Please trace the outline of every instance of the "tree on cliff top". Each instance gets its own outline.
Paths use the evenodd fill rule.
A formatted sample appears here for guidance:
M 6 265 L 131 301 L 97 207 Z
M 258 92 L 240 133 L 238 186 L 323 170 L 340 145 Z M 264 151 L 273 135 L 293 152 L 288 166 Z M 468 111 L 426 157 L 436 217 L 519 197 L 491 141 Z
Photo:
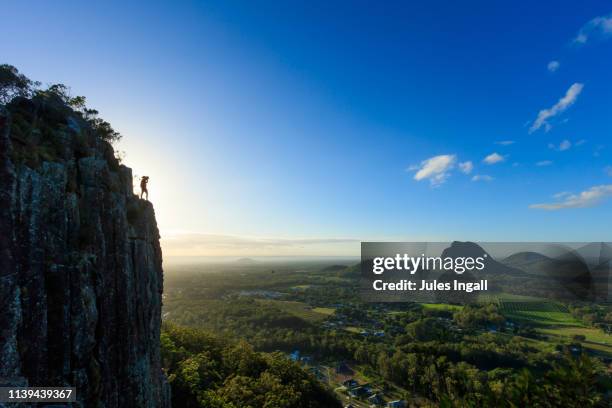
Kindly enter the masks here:
M 77 114 L 81 116 L 96 132 L 102 139 L 114 144 L 121 139 L 122 135 L 118 132 L 114 130 L 110 123 L 98 117 L 98 110 L 87 108 L 85 96 L 71 96 L 69 87 L 63 84 L 54 84 L 43 90 L 39 88 L 40 82 L 31 80 L 19 72 L 17 68 L 8 64 L 2 64 L 0 67 L 0 104 L 7 105 L 14 99 L 18 97 L 37 99 L 47 99 L 56 98 L 64 105 L 70 108 Z
M 14 97 L 19 96 L 27 97 L 31 96 L 33 89 L 41 84 L 31 80 L 17 70 L 13 65 L 3 64 L 0 67 L 0 104 L 6 104 L 11 101 Z

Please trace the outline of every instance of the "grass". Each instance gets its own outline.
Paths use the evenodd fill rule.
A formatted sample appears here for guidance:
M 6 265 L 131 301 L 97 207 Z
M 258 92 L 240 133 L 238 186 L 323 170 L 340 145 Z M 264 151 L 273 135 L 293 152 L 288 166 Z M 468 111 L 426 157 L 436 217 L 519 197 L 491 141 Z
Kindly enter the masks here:
M 494 294 L 479 294 L 478 299 L 480 303 L 493 303 L 498 304 L 503 301 L 510 302 L 539 302 L 543 300 L 543 299 L 535 297 L 508 293 L 496 293 Z
M 499 308 L 507 319 L 533 326 L 538 332 L 550 336 L 551 340 L 564 341 L 572 341 L 574 336 L 579 335 L 585 336 L 586 341 L 582 343 L 584 347 L 589 348 L 597 352 L 612 354 L 612 336 L 605 333 L 600 329 L 589 327 L 571 315 L 566 306 L 558 302 L 535 298 L 525 297 L 515 295 L 497 296 Z
M 509 319 L 530 324 L 534 326 L 566 326 L 571 327 L 575 326 L 579 327 L 583 327 L 583 324 L 567 312 L 561 312 L 539 311 L 528 310 L 524 311 L 503 312 Z
M 587 342 L 583 342 L 582 344 L 584 348 L 588 349 L 592 352 L 603 355 L 607 357 L 612 357 L 612 346 L 606 345 L 602 345 L 598 343 Z
M 256 299 L 257 303 L 268 304 L 274 306 L 290 314 L 312 323 L 320 322 L 325 319 L 330 315 L 336 311 L 330 308 L 317 308 L 313 309 L 303 302 L 262 299 Z
M 569 312 L 566 306 L 560 303 L 543 299 L 522 297 L 518 298 L 513 294 L 511 298 L 503 297 L 498 298 L 498 305 L 501 312 L 508 318 L 515 321 L 529 324 L 535 327 L 556 327 L 560 326 L 567 327 L 584 327 L 584 324 L 572 316 Z
M 420 303 L 421 307 L 422 305 L 425 310 L 430 310 L 451 311 L 455 311 L 463 309 L 463 305 L 457 305 L 442 303 Z
M 345 330 L 349 332 L 359 334 L 361 333 L 363 329 L 353 326 L 346 326 L 348 327 L 344 327 L 344 331 Z
M 335 313 L 335 309 L 333 308 L 320 307 L 316 307 L 312 309 L 313 312 L 322 314 L 327 316 L 332 315 Z
M 570 339 L 576 335 L 584 335 L 587 341 L 601 344 L 610 348 L 612 352 L 612 335 L 609 335 L 598 329 L 590 327 L 546 327 L 538 329 L 538 330 L 545 334 L 558 337 L 566 337 Z

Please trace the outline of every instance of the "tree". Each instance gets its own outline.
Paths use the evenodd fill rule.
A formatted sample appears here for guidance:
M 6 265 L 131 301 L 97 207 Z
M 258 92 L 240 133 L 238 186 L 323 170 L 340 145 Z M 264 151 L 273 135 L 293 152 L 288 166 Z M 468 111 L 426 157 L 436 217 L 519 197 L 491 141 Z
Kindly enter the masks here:
M 87 110 L 86 105 L 86 98 L 83 96 L 78 96 L 72 97 L 70 92 L 70 88 L 63 84 L 53 84 L 44 92 L 53 94 L 59 97 L 64 103 L 72 108 L 72 109 L 83 112 Z
M 18 69 L 11 65 L 3 64 L 0 67 L 0 104 L 6 104 L 11 101 L 14 97 L 19 96 L 27 97 L 31 95 L 33 88 L 39 86 L 40 82 L 35 82 L 31 80 L 24 75 L 19 73 Z

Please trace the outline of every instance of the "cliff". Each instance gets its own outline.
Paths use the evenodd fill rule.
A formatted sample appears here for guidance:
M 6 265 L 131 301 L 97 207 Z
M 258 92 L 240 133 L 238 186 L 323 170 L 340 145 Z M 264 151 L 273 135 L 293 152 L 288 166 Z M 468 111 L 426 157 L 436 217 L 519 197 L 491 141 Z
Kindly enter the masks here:
M 153 206 L 133 195 L 131 169 L 119 164 L 110 145 L 92 124 L 57 96 L 41 94 L 31 98 L 18 97 L 5 106 L 0 105 L 0 385 L 73 386 L 77 388 L 78 407 L 164 407 L 170 405 L 169 388 L 161 369 L 159 340 L 162 287 L 162 256 Z

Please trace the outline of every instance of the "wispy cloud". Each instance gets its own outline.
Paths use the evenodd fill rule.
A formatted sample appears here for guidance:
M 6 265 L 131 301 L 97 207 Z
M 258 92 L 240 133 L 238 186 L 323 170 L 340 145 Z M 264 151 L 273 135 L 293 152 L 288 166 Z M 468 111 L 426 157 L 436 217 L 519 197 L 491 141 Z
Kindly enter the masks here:
M 568 150 L 572 147 L 572 143 L 568 140 L 563 140 L 558 146 L 554 144 L 550 143 L 548 145 L 549 148 L 553 150 L 560 151 L 564 151 Z
M 562 191 L 564 192 L 560 192 L 553 195 L 553 199 L 554 198 L 558 200 L 564 197 L 571 195 L 571 193 L 566 191 Z
M 612 166 L 606 166 L 604 169 L 604 171 L 608 176 L 612 177 Z
M 511 145 L 515 143 L 515 141 L 511 140 L 505 140 L 501 141 L 496 141 L 495 144 L 502 145 L 502 146 L 506 146 Z
M 604 40 L 610 38 L 612 35 L 612 14 L 605 16 L 599 16 L 594 18 L 588 22 L 581 28 L 576 36 L 573 40 L 573 43 L 580 45 L 584 44 L 591 40 Z
M 470 174 L 472 171 L 474 167 L 472 161 L 468 161 L 460 163 L 459 164 L 459 170 L 465 174 Z
M 574 208 L 581 208 L 592 207 L 602 202 L 606 198 L 612 195 L 612 184 L 602 185 L 592 187 L 587 190 L 583 191 L 578 194 L 573 194 L 565 192 L 557 194 L 553 197 L 560 201 L 550 203 L 533 204 L 528 207 L 533 209 L 552 210 L 556 210 Z
M 504 156 L 501 155 L 495 152 L 485 157 L 483 160 L 484 163 L 491 165 L 496 163 L 501 162 L 505 160 Z
M 553 164 L 554 163 L 550 160 L 544 160 L 536 162 L 536 166 L 542 167 L 545 166 L 549 166 Z
M 493 179 L 493 177 L 486 175 L 476 174 L 478 175 L 474 175 L 471 180 L 475 182 L 478 181 L 492 181 Z
M 582 83 L 573 83 L 562 98 L 560 98 L 558 102 L 550 108 L 541 110 L 529 130 L 529 133 L 533 133 L 542 127 L 547 131 L 552 127 L 549 122 L 550 119 L 563 112 L 568 108 L 575 103 L 584 86 Z
M 445 154 L 432 157 L 421 162 L 420 165 L 412 167 L 408 170 L 418 170 L 414 176 L 414 179 L 418 181 L 425 180 L 429 180 L 432 186 L 438 186 L 444 183 L 450 175 L 450 170 L 453 168 L 456 161 L 456 155 L 450 154 Z
M 554 72 L 558 70 L 560 66 L 560 65 L 559 61 L 553 60 L 554 61 L 550 61 L 547 65 L 547 68 L 549 72 Z

